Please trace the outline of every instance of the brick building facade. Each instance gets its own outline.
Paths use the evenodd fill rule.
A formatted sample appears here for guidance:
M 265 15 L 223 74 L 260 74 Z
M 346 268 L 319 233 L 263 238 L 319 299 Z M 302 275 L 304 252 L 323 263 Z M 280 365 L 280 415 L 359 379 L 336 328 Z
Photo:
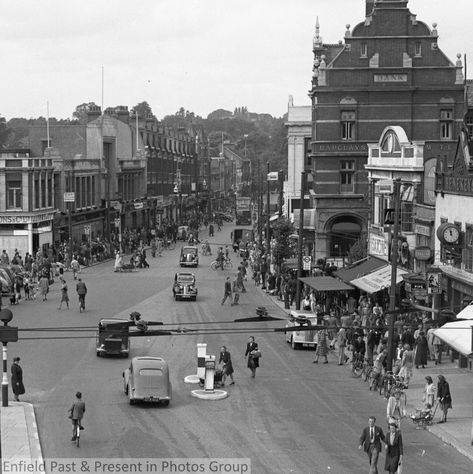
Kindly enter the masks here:
M 347 25 L 344 41 L 337 44 L 326 44 L 322 40 L 318 23 L 313 43 L 314 65 L 311 91 L 312 107 L 312 138 L 310 155 L 315 195 L 313 201 L 317 217 L 315 258 L 344 256 L 355 241 L 366 233 L 370 215 L 370 191 L 366 168 L 369 143 L 376 143 L 387 126 L 402 127 L 409 141 L 425 142 L 423 160 L 427 162 L 449 152 L 454 144 L 464 118 L 464 83 L 461 60 L 453 64 L 439 48 L 436 24 L 431 29 L 408 10 L 408 0 L 366 0 L 366 19 L 352 29 Z

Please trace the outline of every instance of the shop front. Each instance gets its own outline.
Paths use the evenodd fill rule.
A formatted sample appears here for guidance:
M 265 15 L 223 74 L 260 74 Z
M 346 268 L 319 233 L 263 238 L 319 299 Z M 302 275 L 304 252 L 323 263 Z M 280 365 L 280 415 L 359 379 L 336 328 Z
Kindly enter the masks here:
M 24 257 L 26 253 L 33 254 L 39 250 L 45 250 L 53 244 L 53 223 L 55 212 L 9 213 L 0 213 L 0 245 L 2 250 L 6 249 L 10 256 L 17 249 L 20 255 Z

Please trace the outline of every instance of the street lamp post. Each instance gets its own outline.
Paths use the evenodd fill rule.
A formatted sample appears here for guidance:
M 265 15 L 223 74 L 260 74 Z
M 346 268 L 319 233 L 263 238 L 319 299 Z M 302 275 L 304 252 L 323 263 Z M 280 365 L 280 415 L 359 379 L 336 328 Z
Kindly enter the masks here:
M 397 266 L 398 254 L 399 216 L 400 218 L 400 189 L 401 183 L 399 178 L 394 180 L 394 217 L 393 234 L 391 246 L 391 279 L 390 298 L 388 322 L 388 349 L 387 370 L 392 372 L 392 366 L 395 348 L 393 347 L 394 337 L 394 325 L 396 317 L 395 311 L 396 305 Z
M 302 263 L 303 243 L 304 215 L 304 201 L 307 175 L 306 171 L 301 171 L 301 181 L 300 204 L 299 229 L 298 248 L 298 255 L 297 278 L 296 303 L 296 310 L 300 310 L 301 302 L 301 285 L 302 269 L 303 261 Z

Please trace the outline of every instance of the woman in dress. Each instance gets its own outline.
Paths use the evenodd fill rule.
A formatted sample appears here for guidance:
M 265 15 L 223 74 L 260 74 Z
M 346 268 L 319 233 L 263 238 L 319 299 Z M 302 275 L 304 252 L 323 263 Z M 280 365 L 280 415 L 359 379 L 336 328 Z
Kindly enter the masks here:
M 233 374 L 234 370 L 232 365 L 231 354 L 227 351 L 226 346 L 223 346 L 222 345 L 218 364 L 223 364 L 222 372 L 223 370 L 222 387 L 225 383 L 227 375 L 231 380 L 230 386 L 234 384 Z
M 258 345 L 255 341 L 254 337 L 250 335 L 247 345 L 245 355 L 246 358 L 248 355 L 248 361 L 247 365 L 248 367 L 251 371 L 252 376 L 250 377 L 255 378 L 256 370 L 259 366 L 259 357 L 254 357 L 252 354 L 253 351 L 257 351 L 258 349 Z
M 47 299 L 47 295 L 49 291 L 49 280 L 47 276 L 43 275 L 40 280 L 38 286 L 42 297 L 42 301 L 46 301 Z
M 399 467 L 402 463 L 403 457 L 403 447 L 402 436 L 400 432 L 397 428 L 395 423 L 389 423 L 389 431 L 385 438 L 386 446 L 386 450 L 385 471 L 394 474 L 398 471 Z
M 426 382 L 426 386 L 425 384 L 423 399 L 424 405 L 430 404 L 431 408 L 432 407 L 434 406 L 435 396 L 436 389 L 432 379 L 429 375 L 425 377 Z
M 328 363 L 327 355 L 328 351 L 328 347 L 327 343 L 328 335 L 327 330 L 324 328 L 317 333 L 317 342 L 316 357 L 313 363 L 318 363 L 319 356 L 324 357 L 324 364 Z
M 427 364 L 428 352 L 428 342 L 424 332 L 420 331 L 418 336 L 416 340 L 416 344 L 415 365 L 418 369 L 420 364 L 424 369 Z
M 440 404 L 442 411 L 442 419 L 438 423 L 443 423 L 447 421 L 447 414 L 448 410 L 452 408 L 452 400 L 450 392 L 449 384 L 448 383 L 443 375 L 438 375 L 437 394 L 437 398 Z
M 399 372 L 399 376 L 403 378 L 404 382 L 408 385 L 411 377 L 412 377 L 412 370 L 414 362 L 414 355 L 409 344 L 404 344 L 404 352 L 402 356 L 401 367 Z

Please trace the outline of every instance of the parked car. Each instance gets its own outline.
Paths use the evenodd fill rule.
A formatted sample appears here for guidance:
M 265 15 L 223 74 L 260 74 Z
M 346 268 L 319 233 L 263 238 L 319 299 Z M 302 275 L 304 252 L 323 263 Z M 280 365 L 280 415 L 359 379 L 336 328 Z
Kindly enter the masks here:
M 181 248 L 180 259 L 180 267 L 197 267 L 199 262 L 198 250 L 197 246 L 190 245 L 188 246 L 184 246 Z
M 10 275 L 6 272 L 4 268 L 0 268 L 0 276 L 1 292 L 3 295 L 7 295 L 11 294 L 11 290 L 13 282 L 13 280 L 11 280 Z
M 176 301 L 182 299 L 188 299 L 196 301 L 197 295 L 197 290 L 195 280 L 195 276 L 193 273 L 185 272 L 177 272 L 175 275 L 173 287 L 172 289 L 174 298 Z
M 130 366 L 123 373 L 124 392 L 128 396 L 130 405 L 134 405 L 137 401 L 148 402 L 155 402 L 160 403 L 166 406 L 169 405 L 172 395 L 172 388 L 169 376 L 169 370 L 167 362 L 163 359 L 158 357 L 144 356 L 146 357 L 134 357 L 131 361 Z
M 299 348 L 303 346 L 316 348 L 315 334 L 315 330 L 306 330 L 302 331 L 292 330 L 290 331 L 286 331 L 286 341 L 290 343 L 293 349 Z M 301 327 L 309 327 L 317 324 L 317 315 L 310 311 L 299 310 L 291 310 L 288 316 L 288 321 L 286 324 L 286 328 Z

